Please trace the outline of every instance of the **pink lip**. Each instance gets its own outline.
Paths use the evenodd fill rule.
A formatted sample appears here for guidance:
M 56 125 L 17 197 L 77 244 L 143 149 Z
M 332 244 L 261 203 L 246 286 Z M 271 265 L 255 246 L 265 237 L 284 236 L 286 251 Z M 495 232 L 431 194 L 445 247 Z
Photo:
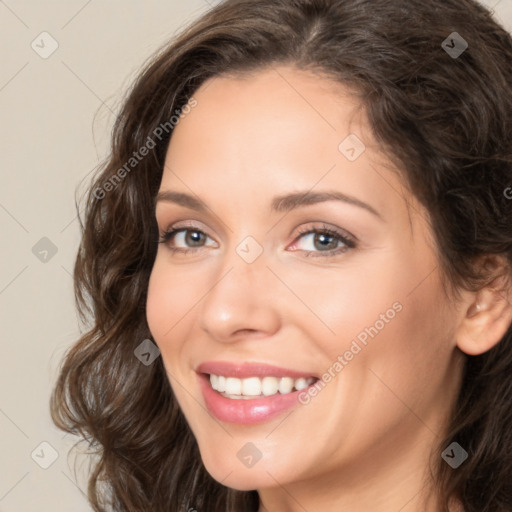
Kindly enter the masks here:
M 209 362 L 202 363 L 195 369 L 199 373 L 221 375 L 228 377 L 233 377 L 240 378 L 274 376 L 275 377 L 290 377 L 295 379 L 313 377 L 319 377 L 311 373 L 302 372 L 270 365 L 257 363 L 232 363 L 224 361 Z
M 282 395 L 278 394 L 262 398 L 250 399 L 230 399 L 223 396 L 212 388 L 209 381 L 209 374 L 221 375 L 229 377 L 245 378 L 253 376 L 261 377 L 268 376 L 283 377 L 288 376 L 296 379 L 302 377 L 306 378 L 314 375 L 284 369 L 272 366 L 252 363 L 234 364 L 226 362 L 210 362 L 201 364 L 196 369 L 206 406 L 211 413 L 218 419 L 224 422 L 245 425 L 255 424 L 271 420 L 297 404 L 299 393 L 305 392 L 308 388 Z

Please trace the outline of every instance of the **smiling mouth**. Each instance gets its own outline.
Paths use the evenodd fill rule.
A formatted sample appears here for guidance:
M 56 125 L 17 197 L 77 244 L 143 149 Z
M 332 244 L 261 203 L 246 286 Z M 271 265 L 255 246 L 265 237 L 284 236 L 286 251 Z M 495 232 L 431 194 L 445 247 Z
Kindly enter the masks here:
M 319 378 L 313 377 L 304 378 L 280 377 L 266 376 L 261 378 L 259 377 L 238 378 L 212 374 L 204 374 L 209 380 L 211 388 L 216 391 L 225 398 L 243 400 L 259 399 L 279 395 L 284 395 L 303 390 L 316 382 Z

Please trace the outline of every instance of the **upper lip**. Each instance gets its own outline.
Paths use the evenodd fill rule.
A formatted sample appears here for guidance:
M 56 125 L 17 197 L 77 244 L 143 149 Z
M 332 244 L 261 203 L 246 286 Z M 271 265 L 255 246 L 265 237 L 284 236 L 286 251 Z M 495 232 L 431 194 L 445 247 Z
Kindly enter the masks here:
M 290 377 L 296 379 L 301 378 L 316 377 L 313 373 L 294 370 L 266 364 L 253 362 L 239 362 L 217 361 L 210 361 L 199 364 L 196 369 L 197 373 L 220 375 L 230 377 L 242 378 L 271 376 L 276 377 Z

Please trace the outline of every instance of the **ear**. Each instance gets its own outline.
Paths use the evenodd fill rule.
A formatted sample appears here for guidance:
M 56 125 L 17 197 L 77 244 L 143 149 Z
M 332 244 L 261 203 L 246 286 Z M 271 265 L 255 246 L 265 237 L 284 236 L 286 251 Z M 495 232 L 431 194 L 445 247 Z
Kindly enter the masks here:
M 512 290 L 508 276 L 510 271 L 505 264 L 501 268 L 501 274 L 494 278 L 489 285 L 475 293 L 467 293 L 463 311 L 463 315 L 455 333 L 455 340 L 458 347 L 461 351 L 469 355 L 481 355 L 498 344 L 512 324 Z M 506 267 L 507 271 L 502 270 Z

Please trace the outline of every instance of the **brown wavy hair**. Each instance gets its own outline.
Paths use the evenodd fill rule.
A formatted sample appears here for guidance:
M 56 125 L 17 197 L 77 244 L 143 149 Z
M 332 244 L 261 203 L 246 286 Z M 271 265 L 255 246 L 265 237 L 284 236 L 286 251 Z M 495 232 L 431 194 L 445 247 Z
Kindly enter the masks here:
M 82 337 L 67 351 L 50 402 L 53 421 L 60 428 L 87 441 L 96 458 L 88 479 L 88 499 L 95 510 L 162 512 L 196 509 L 202 512 L 258 511 L 258 492 L 232 490 L 215 481 L 205 470 L 194 438 L 172 392 L 161 358 L 147 367 L 134 356 L 134 348 L 151 335 L 145 316 L 146 295 L 159 235 L 155 218 L 155 199 L 172 130 L 169 120 L 182 112 L 202 83 L 212 76 L 232 76 L 284 63 L 332 78 L 358 92 L 378 143 L 403 172 L 404 182 L 427 209 L 439 254 L 440 267 L 452 292 L 462 288 L 475 290 L 491 281 L 490 267 L 476 266 L 478 258 L 499 256 L 509 277 L 512 269 L 512 201 L 505 192 L 512 183 L 512 39 L 486 8 L 472 0 L 226 0 L 191 24 L 151 58 L 128 92 L 113 130 L 110 156 L 95 177 L 85 197 L 85 212 L 81 221 L 82 236 L 73 273 L 78 310 L 85 326 Z M 434 449 L 434 474 L 442 511 L 447 511 L 450 498 L 458 497 L 466 512 L 510 512 L 512 508 L 512 328 L 495 347 L 480 356 L 467 356 L 461 389 L 447 436 Z M 446 466 L 439 453 L 455 440 L 471 455 L 456 471 Z M 441 46 L 452 32 L 458 32 L 470 45 L 463 54 L 454 59 Z M 153 146 L 144 158 L 129 160 L 152 140 Z

